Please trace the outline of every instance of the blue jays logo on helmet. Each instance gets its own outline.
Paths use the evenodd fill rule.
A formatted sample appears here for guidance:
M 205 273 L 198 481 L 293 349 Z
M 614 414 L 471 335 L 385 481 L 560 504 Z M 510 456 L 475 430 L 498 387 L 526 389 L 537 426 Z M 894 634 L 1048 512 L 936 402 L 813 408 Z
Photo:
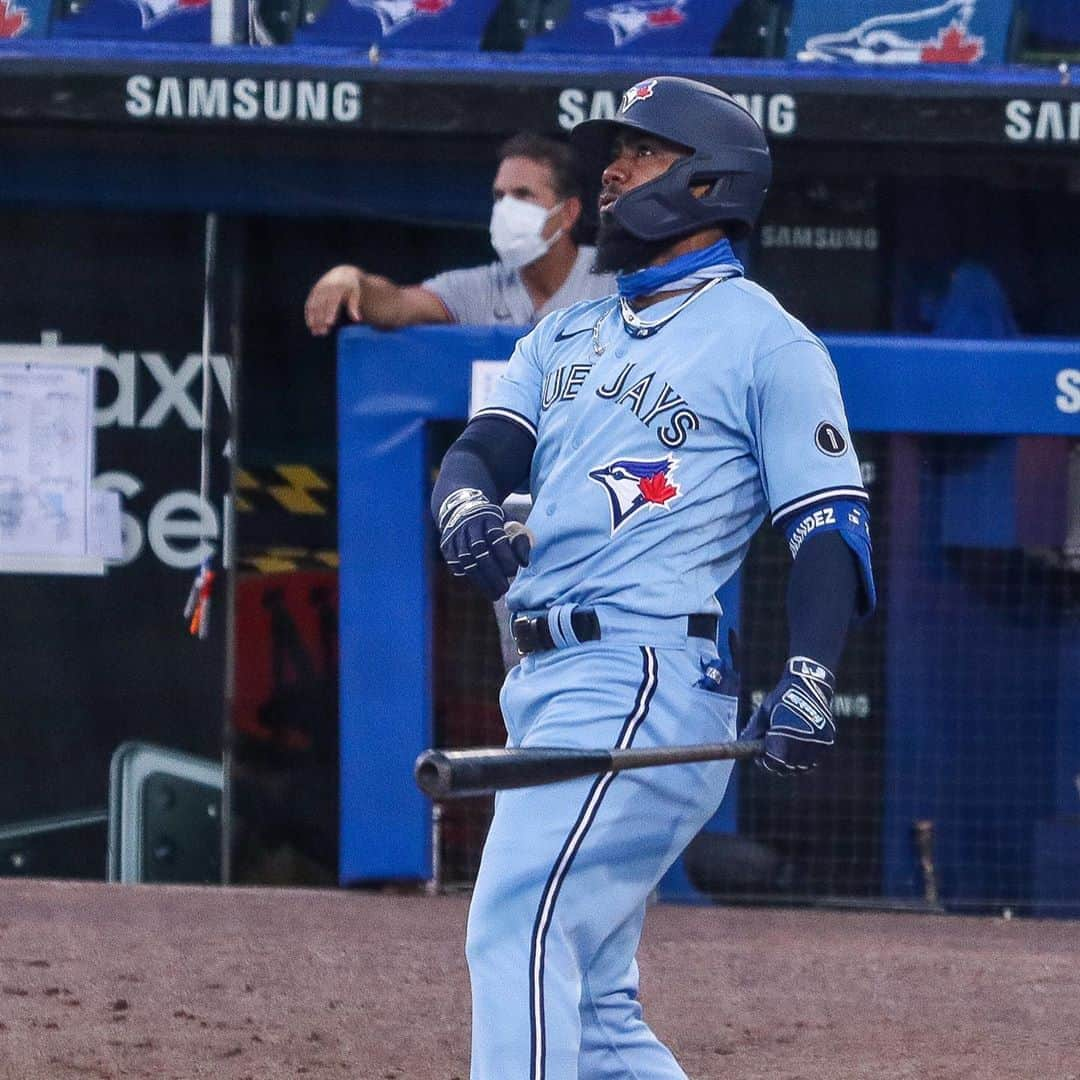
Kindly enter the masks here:
M 635 103 L 646 100 L 653 96 L 658 80 L 654 78 L 637 83 L 624 92 L 619 109 L 620 114 L 626 113 Z
M 911 12 L 898 12 L 873 16 L 845 31 L 810 36 L 797 54 L 799 60 L 818 61 L 848 60 L 863 63 L 885 64 L 942 62 L 955 63 L 973 63 L 981 59 L 985 51 L 985 37 L 969 34 L 969 26 L 978 0 L 947 0 L 934 6 Z
M 586 10 L 585 15 L 589 20 L 607 24 L 612 33 L 615 47 L 620 47 L 648 32 L 673 28 L 681 25 L 688 19 L 684 9 L 686 0 L 626 0 L 616 4 Z
M 679 461 L 669 454 L 666 458 L 649 460 L 619 459 L 588 473 L 589 478 L 600 484 L 608 494 L 611 516 L 611 531 L 613 535 L 634 513 L 650 507 L 668 507 L 680 495 L 680 485 L 671 481 L 671 476 Z
M 369 10 L 378 18 L 383 35 L 388 36 L 418 18 L 441 15 L 453 6 L 455 0 L 349 0 L 353 7 L 363 10 Z

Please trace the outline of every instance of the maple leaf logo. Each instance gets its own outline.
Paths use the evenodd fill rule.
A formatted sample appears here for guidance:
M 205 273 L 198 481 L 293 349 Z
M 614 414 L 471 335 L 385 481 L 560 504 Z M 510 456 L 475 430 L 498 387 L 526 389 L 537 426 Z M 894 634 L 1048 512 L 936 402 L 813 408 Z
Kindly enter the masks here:
M 7 0 L 0 0 L 0 39 L 13 39 L 30 27 L 30 20 L 26 10 Z
M 648 13 L 646 17 L 648 26 L 652 28 L 662 28 L 680 25 L 685 21 L 685 15 L 676 7 L 672 6 Z
M 984 53 L 984 39 L 980 37 L 968 36 L 964 26 L 954 20 L 947 29 L 940 31 L 935 42 L 922 48 L 921 58 L 922 62 L 973 63 L 981 59 Z
M 418 13 L 426 15 L 436 15 L 441 13 L 452 5 L 452 0 L 415 0 L 415 9 Z
M 666 503 L 678 493 L 678 488 L 668 483 L 665 472 L 658 472 L 650 476 L 642 478 L 639 482 L 639 488 L 646 502 L 662 505 Z

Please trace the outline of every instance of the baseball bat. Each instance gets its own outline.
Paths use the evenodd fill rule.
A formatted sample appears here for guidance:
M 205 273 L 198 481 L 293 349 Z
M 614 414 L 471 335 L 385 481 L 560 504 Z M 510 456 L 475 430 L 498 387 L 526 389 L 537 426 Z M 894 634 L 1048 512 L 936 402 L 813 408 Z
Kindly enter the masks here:
M 484 794 L 494 791 L 542 785 L 593 775 L 654 766 L 710 761 L 748 759 L 762 753 L 763 739 L 711 744 L 635 749 L 588 749 L 553 747 L 517 748 L 486 748 L 459 750 L 427 749 L 416 761 L 414 772 L 418 787 L 431 798 L 439 800 Z
M 513 547 L 515 541 L 519 536 L 523 536 L 524 552 L 526 559 L 526 563 L 531 554 L 531 550 L 535 543 L 535 536 L 525 525 L 515 520 L 510 520 L 505 523 L 505 531 Z

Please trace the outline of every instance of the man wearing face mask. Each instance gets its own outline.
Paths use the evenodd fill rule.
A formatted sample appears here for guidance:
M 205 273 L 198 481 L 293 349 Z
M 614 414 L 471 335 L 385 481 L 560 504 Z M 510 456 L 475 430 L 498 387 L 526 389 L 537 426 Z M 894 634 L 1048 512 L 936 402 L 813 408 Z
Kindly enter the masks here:
M 491 242 L 499 258 L 491 264 L 441 273 L 415 286 L 404 286 L 351 265 L 334 267 L 313 286 L 305 306 L 305 320 L 313 335 L 323 336 L 333 328 L 342 312 L 350 320 L 389 329 L 419 324 L 456 323 L 470 325 L 531 325 L 547 313 L 579 301 L 610 295 L 616 286 L 612 275 L 591 273 L 595 250 L 576 244 L 572 234 L 583 210 L 572 150 L 556 140 L 523 132 L 509 139 L 498 151 L 499 166 L 493 184 L 494 203 L 490 226 Z

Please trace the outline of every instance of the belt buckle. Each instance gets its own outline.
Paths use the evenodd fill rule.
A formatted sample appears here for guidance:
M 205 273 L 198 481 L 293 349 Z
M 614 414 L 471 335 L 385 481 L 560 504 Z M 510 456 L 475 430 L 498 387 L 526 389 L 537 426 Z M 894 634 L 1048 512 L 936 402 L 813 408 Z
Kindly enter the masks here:
M 511 620 L 511 631 L 519 656 L 524 656 L 531 652 L 536 650 L 536 638 L 535 619 L 523 614 L 517 614 Z

